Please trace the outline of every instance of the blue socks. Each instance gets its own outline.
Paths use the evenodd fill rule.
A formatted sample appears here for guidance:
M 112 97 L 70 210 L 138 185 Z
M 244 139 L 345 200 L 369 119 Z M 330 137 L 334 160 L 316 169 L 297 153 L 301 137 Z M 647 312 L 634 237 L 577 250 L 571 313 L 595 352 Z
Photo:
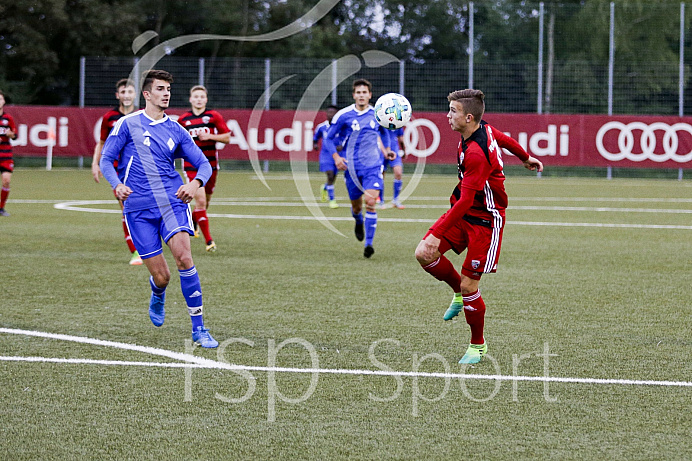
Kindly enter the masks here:
M 374 237 L 377 225 L 377 212 L 366 212 L 365 217 L 365 246 L 372 246 L 372 244 Z
M 189 269 L 179 271 L 182 292 L 187 304 L 188 310 L 192 323 L 192 329 L 196 330 L 198 326 L 204 326 L 203 317 L 202 315 L 203 311 L 202 294 L 200 281 L 195 265 Z
M 363 217 L 362 213 L 355 214 L 352 210 L 352 215 L 356 222 L 356 224 L 362 224 L 363 222 Z
M 328 193 L 329 200 L 335 200 L 334 185 L 325 185 L 325 188 Z
M 401 190 L 403 181 L 401 180 L 396 180 L 396 178 L 393 182 L 393 201 L 397 201 Z
M 162 288 L 160 288 L 154 284 L 153 276 L 150 276 L 150 280 L 149 278 L 151 289 L 152 291 L 155 295 L 160 296 L 166 291 L 166 287 Z

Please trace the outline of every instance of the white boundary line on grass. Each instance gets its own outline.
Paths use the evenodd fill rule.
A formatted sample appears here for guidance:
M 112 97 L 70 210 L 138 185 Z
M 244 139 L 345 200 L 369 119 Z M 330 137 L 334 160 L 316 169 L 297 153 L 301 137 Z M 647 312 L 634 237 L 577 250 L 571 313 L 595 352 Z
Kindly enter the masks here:
M 28 330 L 0 328 L 0 333 L 4 333 L 47 338 L 141 352 L 183 361 L 188 363 L 171 363 L 80 359 L 10 356 L 0 356 L 0 361 L 59 363 L 157 367 L 176 368 L 205 368 L 238 371 L 285 372 L 289 373 L 384 376 L 417 377 L 506 381 L 530 381 L 587 384 L 677 387 L 692 387 L 692 382 L 682 381 L 635 380 L 621 379 L 614 379 L 526 376 L 494 375 L 479 375 L 456 373 L 413 372 L 355 369 L 304 368 L 249 366 L 225 363 L 191 355 L 157 348 L 77 336 Z
M 591 223 L 545 222 L 510 221 L 512 225 L 536 226 L 578 227 L 615 228 L 692 230 L 692 226 L 676 225 L 659 225 L 616 223 Z M 54 208 L 64 210 L 95 213 L 115 213 L 120 214 L 121 210 L 113 209 L 84 208 L 84 205 L 113 204 L 113 200 L 81 200 L 55 203 Z M 249 214 L 234 214 L 210 213 L 209 216 L 215 218 L 248 219 L 287 220 L 308 221 L 316 219 L 311 216 L 265 215 Z M 409 223 L 432 223 L 433 219 L 401 218 L 378 217 L 378 222 Z M 353 221 L 352 217 L 344 216 L 342 217 L 326 217 L 331 221 Z M 690 210 L 670 210 L 670 212 L 679 212 L 690 213 Z M 595 208 L 584 211 L 602 211 Z M 222 201 L 214 203 L 222 204 Z M 248 202 L 242 204 L 252 204 Z

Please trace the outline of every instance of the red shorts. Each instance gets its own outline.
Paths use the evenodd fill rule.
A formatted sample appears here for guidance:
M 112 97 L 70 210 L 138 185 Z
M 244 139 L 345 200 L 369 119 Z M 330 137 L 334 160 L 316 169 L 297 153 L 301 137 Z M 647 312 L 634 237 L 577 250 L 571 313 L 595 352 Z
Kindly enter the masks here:
M 450 228 L 442 237 L 439 250 L 442 254 L 451 249 L 458 254 L 467 249 L 466 256 L 462 266 L 462 274 L 478 281 L 483 273 L 492 273 L 496 272 L 502 241 L 503 227 L 488 227 L 484 225 L 472 224 L 463 219 Z M 431 234 L 434 229 L 445 217 L 449 211 L 439 218 L 426 234 L 424 238 Z
M 207 195 L 212 195 L 214 191 L 216 183 L 218 170 L 214 169 L 211 176 L 206 184 L 204 185 L 205 191 Z M 184 171 L 188 178 L 188 182 L 194 180 L 194 179 L 198 171 L 193 170 L 191 171 Z
M 5 161 L 0 161 L 0 172 L 7 172 L 12 173 L 14 165 L 13 160 L 3 160 Z

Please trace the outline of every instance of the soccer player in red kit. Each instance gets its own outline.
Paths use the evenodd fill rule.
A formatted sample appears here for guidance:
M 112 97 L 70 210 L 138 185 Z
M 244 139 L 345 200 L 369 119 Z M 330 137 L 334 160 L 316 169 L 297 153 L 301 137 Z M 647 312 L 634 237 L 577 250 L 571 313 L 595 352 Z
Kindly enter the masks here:
M 119 102 L 119 106 L 109 111 L 103 116 L 101 126 L 99 140 L 94 150 L 91 169 L 94 180 L 99 184 L 101 172 L 99 165 L 101 157 L 101 152 L 104 144 L 111 131 L 120 118 L 131 113 L 135 110 L 134 104 L 135 92 L 134 83 L 128 79 L 121 79 L 116 84 L 116 98 Z M 122 223 L 125 240 L 132 255 L 130 261 L 130 265 L 142 265 L 143 263 L 134 245 L 128 229 L 123 214 Z M 118 200 L 122 211 L 123 205 L 121 200 Z M 114 163 L 114 167 L 117 168 L 117 159 Z
M 0 90 L 0 175 L 1 179 L 0 204 L 0 216 L 7 217 L 11 215 L 4 209 L 10 190 L 10 183 L 14 165 L 13 161 L 12 148 L 10 141 L 17 138 L 17 131 L 15 122 L 12 116 L 4 112 L 5 100 L 5 94 Z
M 444 315 L 444 320 L 451 320 L 463 310 L 471 331 L 470 345 L 459 363 L 478 363 L 487 352 L 487 345 L 483 336 L 484 318 L 486 307 L 479 291 L 479 283 L 482 273 L 495 273 L 499 257 L 507 203 L 507 195 L 505 191 L 501 148 L 505 148 L 520 159 L 528 170 L 542 171 L 544 165 L 537 159 L 530 156 L 516 141 L 482 120 L 484 112 L 484 94 L 479 90 L 468 89 L 451 92 L 448 96 L 449 104 L 448 119 L 452 129 L 462 134 L 458 152 L 458 171 L 459 181 L 450 198 L 451 208 L 436 221 L 416 248 L 415 256 L 424 270 L 440 281 L 446 282 L 454 291 L 455 295 L 451 304 Z M 450 249 L 458 254 L 467 249 L 460 275 L 455 269 L 452 262 L 443 255 Z
M 192 215 L 195 226 L 201 230 L 205 240 L 207 252 L 214 252 L 217 248 L 210 232 L 207 211 L 216 183 L 218 170 L 218 153 L 215 143 L 220 142 L 226 144 L 230 142 L 230 132 L 222 116 L 216 111 L 207 109 L 208 97 L 207 89 L 200 84 L 191 88 L 189 101 L 191 105 L 191 111 L 186 112 L 179 117 L 178 122 L 190 133 L 198 147 L 202 150 L 212 166 L 212 176 L 206 184 L 196 192 L 194 209 Z M 188 162 L 184 162 L 184 169 L 188 180 L 192 180 L 197 172 L 194 166 Z

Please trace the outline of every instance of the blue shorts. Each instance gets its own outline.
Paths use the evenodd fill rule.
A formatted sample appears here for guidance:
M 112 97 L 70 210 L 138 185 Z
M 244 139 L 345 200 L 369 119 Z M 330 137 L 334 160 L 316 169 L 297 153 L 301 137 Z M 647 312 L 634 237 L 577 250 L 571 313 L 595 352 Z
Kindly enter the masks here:
M 393 160 L 389 160 L 385 157 L 383 165 L 385 172 L 388 168 L 392 168 L 396 166 L 403 166 L 402 157 L 397 154 L 395 158 Z
M 172 236 L 179 232 L 186 232 L 193 236 L 192 219 L 188 206 L 180 202 L 162 210 L 158 208 L 134 211 L 125 213 L 125 221 L 135 246 L 142 259 L 150 258 L 162 253 L 162 240 L 167 243 Z
M 359 171 L 355 171 L 356 181 L 351 177 L 354 172 L 349 169 L 344 172 L 345 182 L 350 200 L 357 200 L 362 196 L 365 190 L 381 190 L 384 184 L 382 172 L 383 170 L 383 166 L 377 166 Z
M 319 171 L 321 172 L 334 171 L 338 175 L 338 169 L 336 165 L 332 155 L 326 152 L 320 152 L 319 161 Z

